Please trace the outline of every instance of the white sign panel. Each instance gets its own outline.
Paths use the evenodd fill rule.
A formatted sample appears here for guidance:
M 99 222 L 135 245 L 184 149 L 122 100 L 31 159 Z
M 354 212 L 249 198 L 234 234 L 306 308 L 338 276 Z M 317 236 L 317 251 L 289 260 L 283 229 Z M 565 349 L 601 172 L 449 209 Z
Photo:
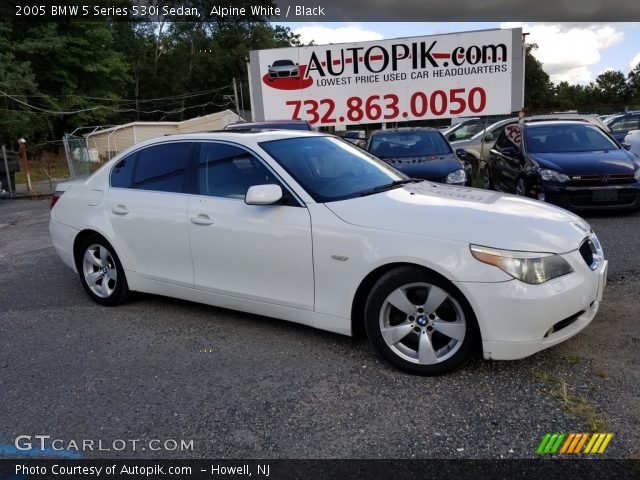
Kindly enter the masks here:
M 521 29 L 487 30 L 453 34 L 353 43 L 255 51 L 251 52 L 249 72 L 254 120 L 305 119 L 315 126 L 334 126 L 338 124 L 359 124 L 510 113 L 521 109 L 523 93 L 523 57 Z

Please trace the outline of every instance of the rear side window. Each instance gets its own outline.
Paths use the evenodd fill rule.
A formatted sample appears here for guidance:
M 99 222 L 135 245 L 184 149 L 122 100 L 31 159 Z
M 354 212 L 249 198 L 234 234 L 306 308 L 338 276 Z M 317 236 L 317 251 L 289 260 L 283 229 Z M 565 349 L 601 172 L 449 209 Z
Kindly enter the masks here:
M 187 189 L 187 172 L 190 162 L 193 144 L 188 142 L 169 143 L 152 146 L 138 152 L 130 188 L 148 190 L 178 193 L 185 193 Z
M 137 152 L 122 159 L 116 164 L 111 173 L 111 186 L 117 188 L 129 188 L 131 184 L 133 170 L 135 165 L 135 160 L 137 156 Z

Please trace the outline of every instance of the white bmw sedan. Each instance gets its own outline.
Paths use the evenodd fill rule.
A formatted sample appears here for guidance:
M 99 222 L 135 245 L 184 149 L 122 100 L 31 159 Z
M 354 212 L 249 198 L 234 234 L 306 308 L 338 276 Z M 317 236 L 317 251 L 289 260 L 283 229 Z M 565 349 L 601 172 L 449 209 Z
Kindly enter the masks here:
M 283 319 L 346 335 L 365 329 L 374 348 L 387 361 L 405 371 L 427 375 L 447 372 L 464 364 L 478 347 L 487 359 L 518 359 L 564 341 L 585 328 L 598 312 L 608 269 L 599 241 L 584 220 L 565 210 L 536 201 L 489 191 L 412 180 L 380 160 L 336 137 L 308 132 L 266 131 L 249 133 L 229 132 L 169 136 L 138 144 L 112 159 L 86 181 L 60 184 L 52 200 L 50 230 L 54 246 L 64 262 L 77 273 L 87 294 L 101 305 L 120 305 L 132 291 L 169 296 Z

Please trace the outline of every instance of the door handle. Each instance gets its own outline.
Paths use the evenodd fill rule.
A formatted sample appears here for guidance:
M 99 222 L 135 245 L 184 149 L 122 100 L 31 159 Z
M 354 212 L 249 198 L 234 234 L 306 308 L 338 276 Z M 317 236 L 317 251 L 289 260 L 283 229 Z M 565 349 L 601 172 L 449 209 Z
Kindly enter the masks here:
M 112 211 L 114 214 L 121 215 L 125 215 L 129 213 L 128 209 L 123 205 L 121 204 L 115 205 L 117 206 L 112 207 Z
M 199 215 L 195 217 L 191 217 L 191 222 L 197 225 L 210 225 L 214 223 L 213 220 L 211 220 L 209 216 L 205 214 L 199 214 Z

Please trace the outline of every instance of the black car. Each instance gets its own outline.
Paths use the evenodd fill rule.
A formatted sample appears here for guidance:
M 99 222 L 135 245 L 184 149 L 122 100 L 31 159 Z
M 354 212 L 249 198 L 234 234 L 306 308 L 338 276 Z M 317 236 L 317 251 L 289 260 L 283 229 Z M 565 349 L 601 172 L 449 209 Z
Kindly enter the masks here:
M 467 172 L 468 168 L 456 155 L 440 131 L 430 128 L 400 128 L 374 131 L 371 135 L 366 149 L 372 154 L 383 160 L 410 177 L 457 185 L 465 185 L 470 177 Z
M 528 124 L 513 124 L 503 128 L 490 152 L 485 177 L 485 187 L 549 202 L 570 209 L 629 208 L 640 207 L 640 159 L 617 143 L 608 133 L 590 123 L 570 121 L 548 121 Z

